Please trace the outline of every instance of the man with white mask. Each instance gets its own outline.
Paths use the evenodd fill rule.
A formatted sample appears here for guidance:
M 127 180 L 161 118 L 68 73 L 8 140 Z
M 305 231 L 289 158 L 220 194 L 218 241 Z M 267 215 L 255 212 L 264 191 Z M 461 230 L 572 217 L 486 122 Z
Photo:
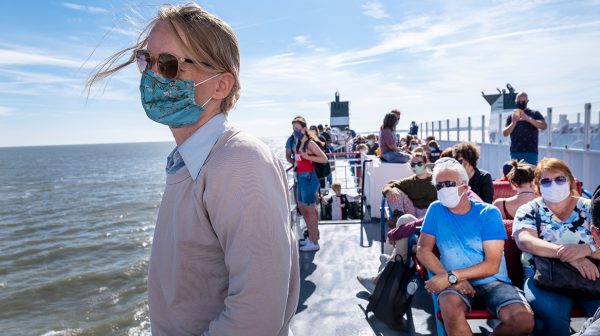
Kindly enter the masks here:
M 433 170 L 432 183 L 436 186 L 438 200 L 430 205 L 423 224 L 417 250 L 417 256 L 421 263 L 434 275 L 426 282 L 425 287 L 431 294 L 436 294 L 446 329 L 449 335 L 471 335 L 471 330 L 464 315 L 476 301 L 482 301 L 487 309 L 496 314 L 501 322 L 494 330 L 494 335 L 527 335 L 532 331 L 534 324 L 533 313 L 522 293 L 512 285 L 507 273 L 505 260 L 503 254 L 504 241 L 507 237 L 499 211 L 494 206 L 470 199 L 468 195 L 468 184 L 469 178 L 463 166 L 457 161 L 451 158 L 444 158 L 435 163 Z M 439 258 L 433 252 L 435 245 L 439 251 Z

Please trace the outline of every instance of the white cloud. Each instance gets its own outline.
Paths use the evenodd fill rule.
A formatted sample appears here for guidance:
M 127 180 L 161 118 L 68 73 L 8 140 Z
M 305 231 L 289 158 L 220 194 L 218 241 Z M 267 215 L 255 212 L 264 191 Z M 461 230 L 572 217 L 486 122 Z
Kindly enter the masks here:
M 15 110 L 12 108 L 1 106 L 0 106 L 0 116 L 4 116 L 12 114 L 12 112 Z
M 309 40 L 307 36 L 295 36 L 293 39 L 295 44 L 302 45 L 303 45 L 307 44 Z
M 46 65 L 73 68 L 85 68 L 91 66 L 84 64 L 83 60 L 74 59 L 72 58 L 59 55 L 54 55 L 47 51 L 39 49 L 35 49 L 28 47 L 18 47 L 14 49 L 4 49 L 0 48 L 0 65 Z
M 60 4 L 64 7 L 75 10 L 85 12 L 92 14 L 107 13 L 108 11 L 107 9 L 99 7 L 81 5 L 73 3 L 66 2 L 63 2 Z
M 390 17 L 383 7 L 383 5 L 377 1 L 368 1 L 367 3 L 363 4 L 362 8 L 363 10 L 363 14 L 372 17 L 376 19 L 381 19 L 388 18 Z

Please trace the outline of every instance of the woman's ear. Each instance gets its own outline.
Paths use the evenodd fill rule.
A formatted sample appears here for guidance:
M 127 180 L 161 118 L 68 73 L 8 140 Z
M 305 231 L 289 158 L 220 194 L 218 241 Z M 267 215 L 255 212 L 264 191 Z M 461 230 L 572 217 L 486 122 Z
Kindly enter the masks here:
M 213 95 L 213 99 L 220 100 L 226 98 L 230 93 L 235 83 L 235 78 L 230 72 L 225 72 L 218 77 L 217 89 Z

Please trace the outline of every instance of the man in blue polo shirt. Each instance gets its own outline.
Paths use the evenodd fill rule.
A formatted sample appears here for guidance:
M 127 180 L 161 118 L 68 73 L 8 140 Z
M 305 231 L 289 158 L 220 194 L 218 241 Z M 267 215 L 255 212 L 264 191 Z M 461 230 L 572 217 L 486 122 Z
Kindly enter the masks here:
M 516 108 L 511 115 L 508 116 L 505 127 L 503 130 L 503 136 L 510 136 L 511 142 L 510 151 L 511 159 L 522 160 L 533 165 L 537 165 L 538 159 L 538 142 L 539 130 L 545 130 L 547 125 L 543 117 L 539 111 L 535 111 L 527 108 L 528 101 L 528 95 L 524 92 L 519 92 L 516 96 L 515 100 L 516 104 Z
M 426 214 L 418 244 L 417 256 L 420 261 L 434 276 L 427 281 L 425 287 L 431 293 L 438 294 L 439 305 L 446 329 L 449 335 L 471 335 L 471 330 L 464 315 L 477 299 L 483 301 L 487 309 L 496 314 L 501 322 L 494 330 L 494 335 L 528 335 L 533 329 L 534 323 L 533 314 L 522 292 L 512 285 L 508 277 L 503 253 L 504 241 L 507 237 L 499 210 L 492 205 L 471 200 L 467 196 L 469 189 L 467 172 L 459 162 L 451 158 L 444 158 L 437 161 L 433 170 L 432 180 L 436 187 L 438 200 L 430 205 Z M 435 245 L 439 251 L 439 259 L 433 252 Z

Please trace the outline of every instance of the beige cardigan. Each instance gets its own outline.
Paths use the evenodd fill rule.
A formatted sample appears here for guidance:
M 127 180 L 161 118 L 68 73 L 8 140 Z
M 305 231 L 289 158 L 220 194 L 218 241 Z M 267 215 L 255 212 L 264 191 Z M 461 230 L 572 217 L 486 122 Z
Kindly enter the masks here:
M 152 335 L 288 335 L 290 321 L 296 310 L 299 293 L 299 272 L 297 244 L 290 228 L 289 195 L 286 174 L 282 164 L 266 145 L 257 139 L 233 129 L 227 129 L 212 148 L 196 180 L 193 181 L 187 169 L 180 169 L 176 174 L 167 176 L 167 184 L 163 197 L 154 234 L 148 278 L 148 290 Z

